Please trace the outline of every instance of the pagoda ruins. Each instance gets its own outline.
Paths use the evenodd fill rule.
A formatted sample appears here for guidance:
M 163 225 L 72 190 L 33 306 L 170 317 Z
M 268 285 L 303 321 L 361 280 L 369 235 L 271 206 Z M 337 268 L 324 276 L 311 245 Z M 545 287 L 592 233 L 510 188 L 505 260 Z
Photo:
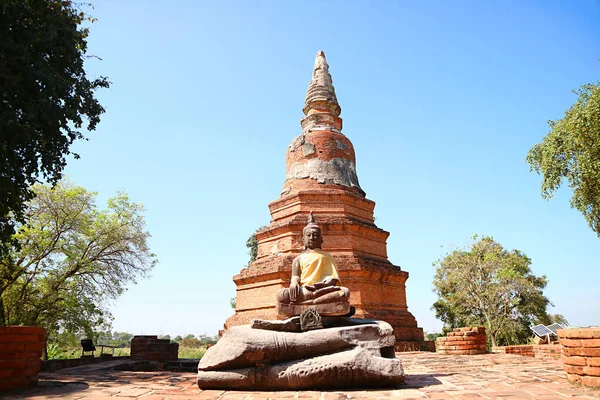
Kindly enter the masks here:
M 355 317 L 387 321 L 393 327 L 397 351 L 410 351 L 419 350 L 424 340 L 422 328 L 418 327 L 414 316 L 408 311 L 405 284 L 410 274 L 388 260 L 386 243 L 389 233 L 377 227 L 374 221 L 375 202 L 366 198 L 365 192 L 360 187 L 356 170 L 355 153 L 352 143 L 342 132 L 341 108 L 338 103 L 325 55 L 321 50 L 316 55 L 312 77 L 306 94 L 301 134 L 292 140 L 286 151 L 286 177 L 280 197 L 269 204 L 271 223 L 256 234 L 258 245 L 257 259 L 233 277 L 236 287 L 236 313 L 226 320 L 225 328 L 250 323 L 252 319 L 274 320 L 278 318 L 276 308 L 278 290 L 289 286 L 292 260 L 303 251 L 302 230 L 311 211 L 324 233 L 323 249 L 334 257 L 342 285 L 350 289 L 350 304 L 356 308 Z

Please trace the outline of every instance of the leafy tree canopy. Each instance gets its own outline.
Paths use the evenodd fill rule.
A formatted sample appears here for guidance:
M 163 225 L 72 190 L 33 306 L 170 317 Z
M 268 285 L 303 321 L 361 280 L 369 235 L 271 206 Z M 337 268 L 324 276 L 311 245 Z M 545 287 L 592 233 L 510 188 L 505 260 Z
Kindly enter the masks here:
M 429 332 L 431 333 L 426 333 L 425 336 L 426 340 L 434 341 L 439 337 L 443 335 L 439 332 Z
M 95 129 L 104 110 L 94 95 L 96 89 L 109 87 L 109 82 L 104 76 L 89 80 L 84 69 L 84 61 L 87 57 L 87 39 L 89 30 L 81 24 L 92 20 L 70 0 L 4 0 L 0 6 L 0 255 L 8 250 L 16 222 L 24 222 L 24 204 L 34 196 L 31 187 L 41 175 L 47 182 L 54 183 L 59 180 L 72 144 L 75 140 L 84 138 L 81 129 L 86 124 L 89 131 Z
M 445 330 L 468 326 L 485 326 L 487 334 L 492 346 L 525 343 L 531 335 L 530 325 L 551 322 L 545 308 L 551 303 L 543 294 L 547 281 L 545 276 L 537 277 L 533 275 L 530 268 L 531 260 L 518 250 L 508 251 L 490 237 L 482 237 L 479 241 L 475 235 L 476 242 L 465 248 L 454 250 L 442 259 L 435 262 L 436 270 L 434 281 L 434 290 L 440 298 L 432 305 L 437 317 L 445 323 Z
M 570 202 L 572 207 L 580 211 L 584 216 L 592 230 L 600 237 L 600 86 L 596 84 L 587 84 L 574 92 L 578 95 L 578 99 L 565 114 L 563 119 L 548 122 L 550 127 L 550 131 L 541 142 L 532 147 L 527 156 L 531 169 L 543 176 L 541 190 L 543 198 L 550 199 L 565 178 L 574 192 Z
M 25 212 L 26 225 L 19 226 L 15 237 L 20 246 L 0 259 L 0 323 L 12 325 L 36 325 L 46 327 L 51 335 L 57 335 L 61 332 L 81 332 L 90 338 L 110 320 L 110 315 L 104 306 L 107 300 L 115 299 L 126 290 L 127 285 L 146 275 L 157 262 L 155 255 L 150 252 L 142 205 L 131 202 L 124 192 L 108 200 L 106 209 L 98 209 L 95 203 L 96 194 L 62 180 L 54 188 L 38 184 L 33 186 L 35 197 L 29 202 Z

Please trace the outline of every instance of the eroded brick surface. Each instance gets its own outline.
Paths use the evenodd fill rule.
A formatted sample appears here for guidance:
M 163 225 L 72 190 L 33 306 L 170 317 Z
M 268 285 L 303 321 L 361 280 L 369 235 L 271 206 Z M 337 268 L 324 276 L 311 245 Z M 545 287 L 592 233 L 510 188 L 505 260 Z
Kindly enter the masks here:
M 595 388 L 600 388 L 600 327 L 595 328 L 580 328 L 562 329 L 558 330 L 559 341 L 562 348 L 562 358 L 568 381 L 574 384 Z
M 40 370 L 41 362 L 41 357 L 44 345 L 46 333 L 45 329 L 40 327 L 26 326 L 11 326 L 9 327 L 0 327 L 0 392 L 10 390 L 35 386 L 37 382 L 37 377 Z
M 462 328 L 456 328 L 445 337 L 441 337 L 437 338 L 437 352 L 441 354 L 456 355 L 467 355 L 482 354 L 486 353 L 486 335 L 484 327 L 464 327 Z

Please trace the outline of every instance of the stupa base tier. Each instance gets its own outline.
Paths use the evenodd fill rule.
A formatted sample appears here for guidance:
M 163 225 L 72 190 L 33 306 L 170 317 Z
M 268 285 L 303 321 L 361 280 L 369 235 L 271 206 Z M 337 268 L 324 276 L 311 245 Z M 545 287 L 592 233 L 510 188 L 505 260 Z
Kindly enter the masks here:
M 390 283 L 404 285 L 409 275 L 407 271 L 402 271 L 400 267 L 394 265 L 385 259 L 378 258 L 360 255 L 350 252 L 340 252 L 332 251 L 324 246 L 324 250 L 328 252 L 334 257 L 336 267 L 342 279 L 342 285 L 348 287 L 352 290 L 350 283 L 346 283 L 345 279 L 361 278 L 373 281 L 373 283 L 380 282 L 385 284 Z M 233 279 L 237 286 L 244 285 L 255 282 L 257 283 L 277 277 L 281 277 L 289 283 L 291 276 L 291 266 L 294 258 L 300 254 L 300 252 L 278 254 L 270 256 L 260 257 L 254 262 L 247 267 L 241 270 Z
M 252 309 L 240 311 L 236 310 L 235 314 L 229 317 L 226 321 L 224 325 L 224 331 L 231 328 L 235 326 L 244 325 L 250 324 L 253 319 L 270 320 L 281 320 L 286 318 L 284 317 L 279 317 L 276 310 L 275 306 L 263 309 Z
M 290 191 L 268 205 L 274 222 L 281 223 L 291 223 L 294 218 L 305 218 L 306 213 L 312 211 L 319 220 L 339 216 L 354 218 L 374 225 L 373 211 L 376 204 L 353 189 L 334 185 L 319 184 L 312 180 L 296 181 L 296 185 L 304 184 L 309 185 L 309 189 Z
M 326 238 L 322 249 L 330 253 L 344 253 L 360 254 L 387 261 L 386 241 L 388 233 L 368 224 L 353 220 L 344 220 L 334 224 L 321 223 L 322 231 Z M 302 233 L 305 223 L 298 222 L 281 227 L 274 224 L 270 229 L 255 234 L 259 242 L 257 254 L 259 258 L 295 253 L 303 246 L 302 239 Z
M 376 309 L 358 304 L 355 306 L 357 310 L 355 317 L 379 320 L 383 320 L 389 323 L 394 329 L 394 334 L 397 341 L 415 341 L 421 343 L 424 339 L 423 329 L 418 327 L 415 317 L 408 311 L 403 311 L 384 309 Z

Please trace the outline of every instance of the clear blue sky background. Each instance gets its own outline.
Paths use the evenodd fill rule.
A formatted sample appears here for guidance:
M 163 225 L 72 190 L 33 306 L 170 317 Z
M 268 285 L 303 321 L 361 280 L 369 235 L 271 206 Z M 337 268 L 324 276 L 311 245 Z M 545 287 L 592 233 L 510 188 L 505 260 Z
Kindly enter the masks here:
M 74 182 L 99 193 L 100 204 L 121 188 L 147 207 L 147 227 L 152 235 L 151 247 L 161 261 L 150 278 L 132 286 L 113 306 L 114 329 L 147 334 L 215 334 L 232 312 L 228 301 L 236 294 L 232 278 L 249 261 L 245 241 L 257 227 L 270 223 L 267 203 L 277 199 L 284 182 L 286 146 L 300 131 L 301 108 L 317 50 L 325 50 L 344 118 L 344 134 L 354 143 L 361 186 L 375 203 L 376 224 L 391 233 L 388 242 L 389 260 L 410 273 L 407 288 L 408 307 L 427 332 L 442 328 L 430 308 L 436 298 L 432 290 L 433 262 L 453 246 L 461 246 L 475 233 L 491 235 L 508 249 L 519 249 L 531 257 L 534 274 L 548 276 L 546 294 L 556 306 L 549 311 L 565 315 L 572 325 L 587 326 L 600 324 L 600 240 L 588 227 L 583 217 L 569 206 L 570 188 L 562 188 L 550 203 L 540 199 L 540 176 L 530 172 L 525 160 L 528 150 L 548 132 L 547 120 L 560 118 L 577 97 L 569 90 L 600 79 L 600 3 L 596 1 L 212 1 L 136 1 L 96 0 L 89 50 L 103 59 L 88 62 L 90 76 L 107 75 L 114 84 L 98 95 L 107 110 L 98 129 L 73 148 L 83 157 L 69 162 L 67 173 Z

